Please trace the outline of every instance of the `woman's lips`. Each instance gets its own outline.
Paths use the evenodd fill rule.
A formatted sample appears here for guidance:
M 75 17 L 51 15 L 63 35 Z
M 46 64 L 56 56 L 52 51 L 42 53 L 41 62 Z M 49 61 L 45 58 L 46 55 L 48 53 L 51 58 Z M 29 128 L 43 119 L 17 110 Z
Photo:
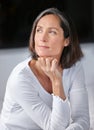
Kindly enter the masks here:
M 41 48 L 48 49 L 50 47 L 41 45 L 38 47 Z

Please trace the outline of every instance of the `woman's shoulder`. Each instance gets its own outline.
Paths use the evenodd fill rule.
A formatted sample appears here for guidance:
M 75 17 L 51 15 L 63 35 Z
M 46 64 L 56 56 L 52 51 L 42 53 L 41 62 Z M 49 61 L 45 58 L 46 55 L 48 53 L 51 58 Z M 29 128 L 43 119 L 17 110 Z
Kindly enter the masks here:
M 82 60 L 80 60 L 78 61 L 69 68 L 65 69 L 67 71 L 73 71 L 76 70 L 74 71 L 81 69 L 83 69 Z
M 17 65 L 15 67 L 11 73 L 8 79 L 6 89 L 7 93 L 10 89 L 12 93 L 15 94 L 16 91 L 17 93 L 19 89 L 19 92 L 24 91 L 30 91 L 32 88 L 32 91 L 36 91 L 35 87 L 34 86 L 35 82 L 36 83 L 34 79 L 34 77 L 29 66 L 29 61 L 33 60 L 30 58 L 27 59 L 21 62 Z
M 10 75 L 10 76 L 14 77 L 13 76 L 15 77 L 19 75 L 24 74 L 24 76 L 26 72 L 31 70 L 28 69 L 30 69 L 29 66 L 29 62 L 31 59 L 31 57 L 30 57 L 28 58 L 23 61 L 22 61 L 15 66 L 12 71 Z
M 71 78 L 76 76 L 78 72 L 79 73 L 83 75 L 84 73 L 83 65 L 81 60 L 78 61 L 69 68 L 65 69 L 64 70 L 65 75 L 71 77 Z
M 74 72 L 75 69 L 75 73 L 77 71 L 82 71 L 83 69 L 83 67 L 82 60 L 80 60 L 76 62 L 71 68 Z

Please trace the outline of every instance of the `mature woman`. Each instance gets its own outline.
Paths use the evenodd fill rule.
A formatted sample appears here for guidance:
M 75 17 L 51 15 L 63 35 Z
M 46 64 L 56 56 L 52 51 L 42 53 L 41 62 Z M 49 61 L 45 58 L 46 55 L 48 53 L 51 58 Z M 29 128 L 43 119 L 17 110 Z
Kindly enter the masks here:
M 29 48 L 31 52 L 31 57 L 22 62 L 15 67 L 12 72 L 8 80 L 6 90 L 1 117 L 1 125 L 0 130 L 89 130 L 89 119 L 88 100 L 87 91 L 85 85 L 84 75 L 83 68 L 81 64 L 81 59 L 83 55 L 79 45 L 76 33 L 73 25 L 71 19 L 68 19 L 62 12 L 55 8 L 50 8 L 45 10 L 38 16 L 34 22 L 30 38 L 30 43 Z

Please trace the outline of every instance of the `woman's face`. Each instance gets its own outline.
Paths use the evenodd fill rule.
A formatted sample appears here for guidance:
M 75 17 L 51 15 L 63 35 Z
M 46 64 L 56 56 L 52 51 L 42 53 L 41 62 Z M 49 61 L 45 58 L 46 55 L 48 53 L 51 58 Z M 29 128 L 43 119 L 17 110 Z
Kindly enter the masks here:
M 34 40 L 35 40 L 35 50 L 39 57 L 53 57 L 59 59 L 60 59 L 62 52 L 64 47 L 68 45 L 69 41 L 69 40 L 64 38 L 64 34 L 63 30 L 60 26 L 60 21 L 58 17 L 56 15 L 50 14 L 51 15 L 46 15 L 44 16 L 39 20 L 36 28 Z

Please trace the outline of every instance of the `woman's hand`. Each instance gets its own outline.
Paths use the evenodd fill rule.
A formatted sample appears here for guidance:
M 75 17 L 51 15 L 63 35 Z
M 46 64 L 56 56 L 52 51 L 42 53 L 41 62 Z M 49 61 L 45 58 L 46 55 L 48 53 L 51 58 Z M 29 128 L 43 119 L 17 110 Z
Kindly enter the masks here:
M 54 83 L 57 79 L 58 80 L 62 79 L 62 68 L 59 66 L 58 65 L 57 59 L 54 59 L 50 57 L 46 58 L 38 58 L 38 62 L 39 61 L 41 66 L 40 66 L 44 73 L 49 77 L 52 82 L 54 81 Z
M 38 62 L 40 63 L 40 66 L 44 73 L 48 76 L 52 83 L 53 94 L 59 96 L 64 100 L 66 99 L 63 87 L 62 76 L 63 70 L 59 65 L 57 59 L 54 59 L 50 57 L 46 58 L 41 57 L 43 58 L 38 58 Z

